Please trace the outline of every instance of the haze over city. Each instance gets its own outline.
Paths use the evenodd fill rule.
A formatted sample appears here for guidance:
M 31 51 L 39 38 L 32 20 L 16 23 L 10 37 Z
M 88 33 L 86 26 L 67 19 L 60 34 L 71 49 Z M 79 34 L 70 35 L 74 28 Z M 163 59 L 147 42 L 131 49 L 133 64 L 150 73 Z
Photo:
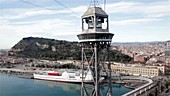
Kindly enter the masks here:
M 74 41 L 78 41 L 77 34 L 81 33 L 81 15 L 85 12 L 82 10 L 86 10 L 90 4 L 90 0 L 40 0 L 0 0 L 0 41 L 1 41 L 0 45 L 0 49 L 9 49 L 20 40 L 24 37 L 30 37 L 28 36 L 39 37 L 50 38 L 54 39 Z M 110 21 L 110 32 L 116 34 L 113 38 L 113 42 L 134 42 L 157 41 L 164 41 L 169 40 L 170 32 L 170 0 L 107 0 L 106 10 L 104 10 L 108 13 Z M 99 4 L 103 9 L 103 0 L 99 0 Z M 56 1 L 62 2 L 60 3 Z M 65 6 L 61 5 L 64 4 Z

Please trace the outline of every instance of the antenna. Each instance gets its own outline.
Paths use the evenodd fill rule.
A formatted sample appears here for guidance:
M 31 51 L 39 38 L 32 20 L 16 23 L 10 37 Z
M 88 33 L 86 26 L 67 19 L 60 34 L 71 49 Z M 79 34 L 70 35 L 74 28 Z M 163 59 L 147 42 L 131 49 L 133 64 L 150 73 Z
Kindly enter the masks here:
M 106 0 L 104 0 L 104 10 L 105 12 L 106 4 Z
M 99 4 L 97 0 L 91 0 L 90 6 L 96 7 L 97 4 L 99 7 Z
M 96 4 L 96 0 L 93 0 L 93 5 L 95 8 Z

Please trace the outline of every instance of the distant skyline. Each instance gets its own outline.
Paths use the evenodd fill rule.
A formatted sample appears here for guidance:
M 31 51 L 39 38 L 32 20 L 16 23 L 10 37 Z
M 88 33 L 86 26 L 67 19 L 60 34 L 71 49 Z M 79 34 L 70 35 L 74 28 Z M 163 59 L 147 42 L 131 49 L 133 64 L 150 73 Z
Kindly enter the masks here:
M 77 34 L 81 34 L 81 16 L 87 9 L 90 4 L 91 0 L 0 0 L 0 49 L 8 49 L 15 45 L 20 40 L 25 37 L 41 37 L 61 40 L 78 41 Z M 110 29 L 109 33 L 114 33 L 113 42 L 136 42 L 159 41 L 163 41 L 170 40 L 170 0 L 106 0 L 107 2 L 106 8 L 106 12 L 109 16 Z M 103 0 L 98 0 L 99 4 L 103 8 Z

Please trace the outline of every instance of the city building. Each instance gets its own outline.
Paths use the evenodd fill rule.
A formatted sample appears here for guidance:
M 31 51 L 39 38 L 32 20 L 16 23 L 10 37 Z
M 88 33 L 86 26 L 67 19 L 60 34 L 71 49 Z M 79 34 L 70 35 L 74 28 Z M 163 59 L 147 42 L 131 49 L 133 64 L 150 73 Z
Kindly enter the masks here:
M 138 62 L 145 63 L 146 62 L 148 57 L 144 55 L 136 55 L 132 58 L 134 58 L 134 62 Z
M 133 75 L 140 76 L 151 77 L 163 75 L 165 74 L 165 67 L 163 66 L 145 66 L 138 64 L 126 64 L 114 63 L 113 65 L 112 63 L 112 67 L 111 65 L 113 71 L 118 73 L 122 73 L 128 75 Z

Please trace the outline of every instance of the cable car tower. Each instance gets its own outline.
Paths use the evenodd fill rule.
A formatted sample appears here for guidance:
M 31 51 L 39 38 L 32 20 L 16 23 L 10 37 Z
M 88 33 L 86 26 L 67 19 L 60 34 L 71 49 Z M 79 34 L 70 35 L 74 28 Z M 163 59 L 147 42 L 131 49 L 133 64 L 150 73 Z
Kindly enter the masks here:
M 111 71 L 111 67 L 109 54 L 109 49 L 111 44 L 112 38 L 114 34 L 110 33 L 109 32 L 109 22 L 108 15 L 103 11 L 101 7 L 97 7 L 96 3 L 98 2 L 95 0 L 93 0 L 91 6 L 89 6 L 87 10 L 82 16 L 82 33 L 77 35 L 77 36 L 82 47 L 82 81 L 81 92 L 81 96 L 112 96 L 112 86 Z M 88 72 L 90 72 L 92 76 L 93 80 L 93 82 L 89 84 L 90 83 L 85 82 L 85 79 Z M 101 76 L 105 75 L 105 79 L 103 80 L 104 77 Z

